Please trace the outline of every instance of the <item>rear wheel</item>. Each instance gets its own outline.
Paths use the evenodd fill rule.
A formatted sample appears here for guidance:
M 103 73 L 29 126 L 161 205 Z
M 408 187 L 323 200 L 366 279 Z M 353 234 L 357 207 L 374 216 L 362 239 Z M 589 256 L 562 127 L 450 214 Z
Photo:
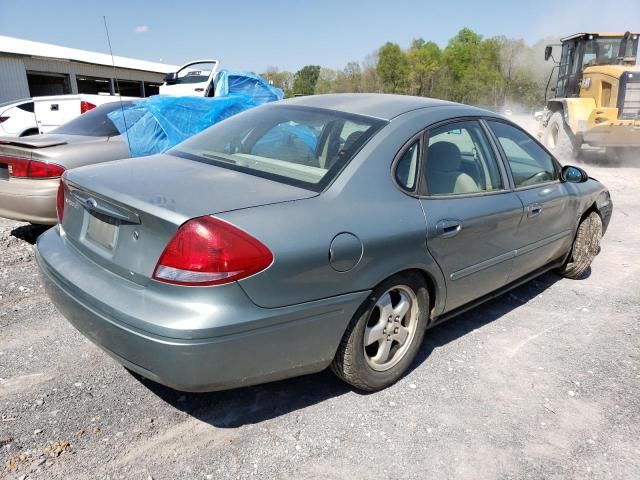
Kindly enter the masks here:
M 560 268 L 559 273 L 567 278 L 576 279 L 585 273 L 598 253 L 600 248 L 600 240 L 602 236 L 602 220 L 596 212 L 592 212 L 580 222 L 570 255 L 564 266 Z
M 572 134 L 569 130 L 563 119 L 562 112 L 559 111 L 552 114 L 549 120 L 543 136 L 543 143 L 559 160 L 566 161 L 570 161 L 577 158 L 580 148 L 574 139 Z
M 332 371 L 340 378 L 359 389 L 367 391 L 376 391 L 391 385 L 399 379 L 414 360 L 422 342 L 428 321 L 429 309 L 429 296 L 424 280 L 418 274 L 398 274 L 380 284 L 355 314 L 343 337 L 331 367 Z

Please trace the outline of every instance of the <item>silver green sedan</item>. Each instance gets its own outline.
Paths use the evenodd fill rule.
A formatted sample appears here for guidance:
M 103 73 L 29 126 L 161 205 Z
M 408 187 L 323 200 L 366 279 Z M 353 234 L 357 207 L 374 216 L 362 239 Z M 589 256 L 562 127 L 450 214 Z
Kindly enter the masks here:
M 376 391 L 398 380 L 414 360 L 427 329 L 479 303 L 553 268 L 571 279 L 583 276 L 597 252 L 613 208 L 608 190 L 578 167 L 562 166 L 533 137 L 503 117 L 477 108 L 424 98 L 368 94 L 306 96 L 262 106 L 225 120 L 163 154 L 66 171 L 57 196 L 60 225 L 38 238 L 38 262 L 50 297 L 74 326 L 123 365 L 145 377 L 180 390 L 209 391 L 259 383 L 330 369 L 358 389 Z

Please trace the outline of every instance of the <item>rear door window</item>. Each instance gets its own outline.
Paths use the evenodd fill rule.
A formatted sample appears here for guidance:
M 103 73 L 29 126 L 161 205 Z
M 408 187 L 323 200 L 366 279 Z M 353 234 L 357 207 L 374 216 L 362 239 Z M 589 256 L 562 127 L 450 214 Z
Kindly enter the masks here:
M 464 121 L 447 124 L 429 131 L 425 170 L 428 195 L 455 195 L 496 191 L 504 188 L 502 177 L 497 160 L 480 123 L 476 121 Z
M 33 102 L 30 102 L 19 105 L 18 104 L 18 108 L 26 112 L 33 113 L 34 113 L 34 104 Z

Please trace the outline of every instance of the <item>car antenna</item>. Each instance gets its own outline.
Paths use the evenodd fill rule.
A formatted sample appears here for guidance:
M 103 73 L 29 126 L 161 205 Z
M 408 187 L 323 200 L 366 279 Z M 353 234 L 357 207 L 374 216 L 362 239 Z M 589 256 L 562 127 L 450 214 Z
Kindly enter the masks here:
M 124 108 L 122 100 L 122 96 L 120 91 L 117 73 L 116 67 L 111 45 L 109 32 L 107 23 L 106 16 L 103 16 L 103 20 L 108 42 L 109 49 L 112 61 L 113 72 L 119 99 L 122 115 L 125 131 L 125 136 L 127 143 L 128 148 L 131 153 L 131 149 L 129 141 L 129 135 Z

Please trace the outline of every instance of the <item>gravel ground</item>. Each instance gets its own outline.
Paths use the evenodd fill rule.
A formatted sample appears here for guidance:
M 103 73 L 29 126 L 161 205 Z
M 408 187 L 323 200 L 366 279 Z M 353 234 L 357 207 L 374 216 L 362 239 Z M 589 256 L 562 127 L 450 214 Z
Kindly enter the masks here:
M 366 395 L 351 390 L 327 372 L 271 384 L 211 394 L 182 394 L 134 377 L 76 332 L 48 301 L 38 277 L 32 242 L 42 229 L 0 219 L 0 478 L 59 479 L 225 479 L 229 478 L 308 479 L 400 478 L 547 479 L 640 479 L 640 331 L 640 212 L 637 193 L 640 182 L 640 168 L 608 168 L 589 164 L 588 171 L 610 187 L 615 204 L 613 221 L 589 277 L 575 282 L 546 275 L 428 332 L 418 359 L 407 377 L 385 391 Z

